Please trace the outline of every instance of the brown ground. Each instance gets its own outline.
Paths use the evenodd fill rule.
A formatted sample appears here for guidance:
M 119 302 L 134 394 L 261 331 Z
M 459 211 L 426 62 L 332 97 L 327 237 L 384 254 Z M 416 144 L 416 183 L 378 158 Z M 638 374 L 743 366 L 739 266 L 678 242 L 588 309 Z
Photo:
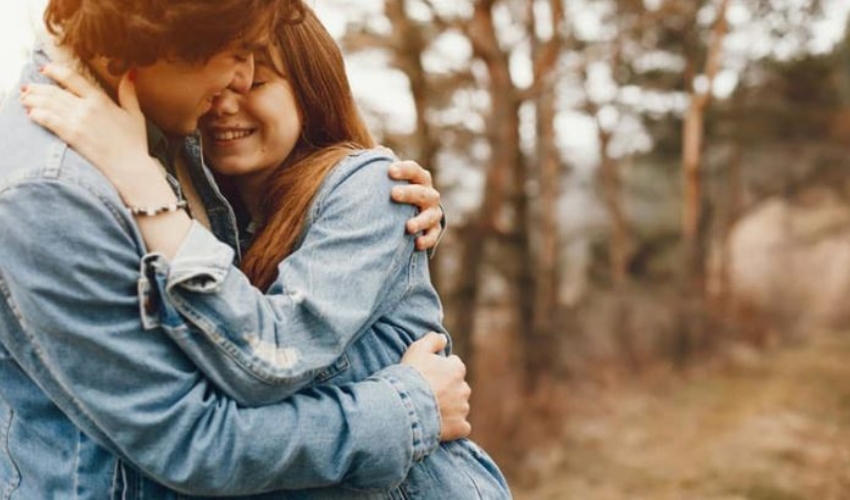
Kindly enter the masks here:
M 743 349 L 730 364 L 653 385 L 652 390 L 630 388 L 578 396 L 563 439 L 538 455 L 545 471 L 534 489 L 515 488 L 516 500 L 799 500 L 803 499 L 822 500 L 850 499 L 850 334 L 822 334 L 806 342 L 760 353 Z

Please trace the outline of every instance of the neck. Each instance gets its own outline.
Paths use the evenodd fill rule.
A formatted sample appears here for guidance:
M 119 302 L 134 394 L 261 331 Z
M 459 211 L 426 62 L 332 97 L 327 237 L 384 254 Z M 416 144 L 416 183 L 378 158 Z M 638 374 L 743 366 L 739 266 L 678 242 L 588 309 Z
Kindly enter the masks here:
M 261 199 L 261 192 L 262 180 L 250 175 L 241 175 L 234 180 L 234 184 L 239 195 L 254 223 L 258 224 L 262 222 L 263 218 Z
M 117 102 L 117 90 L 121 76 L 114 75 L 108 71 L 108 60 L 102 57 L 99 57 L 85 62 L 86 67 L 90 70 L 91 74 L 110 96 L 114 100 Z
M 236 176 L 233 180 L 237 192 L 249 214 L 252 221 L 256 224 L 261 224 L 263 221 L 262 202 L 265 198 L 266 188 L 268 180 L 274 169 L 265 169 L 254 173 Z
M 113 75 L 107 70 L 108 62 L 106 58 L 100 57 L 85 61 L 81 60 L 78 56 L 69 49 L 59 44 L 57 40 L 51 38 L 44 43 L 44 47 L 51 61 L 64 65 L 73 69 L 79 73 L 85 78 L 100 86 L 115 100 L 117 95 L 118 84 L 120 80 L 120 76 Z

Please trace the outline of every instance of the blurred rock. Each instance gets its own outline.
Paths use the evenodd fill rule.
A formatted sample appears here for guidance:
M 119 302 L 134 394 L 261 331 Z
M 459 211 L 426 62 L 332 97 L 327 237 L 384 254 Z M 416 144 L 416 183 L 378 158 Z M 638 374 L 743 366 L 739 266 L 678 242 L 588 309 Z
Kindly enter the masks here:
M 771 198 L 742 218 L 729 233 L 729 288 L 735 302 L 756 309 L 769 321 L 781 327 L 800 330 L 811 327 L 833 327 L 847 324 L 850 317 L 848 302 L 850 295 L 850 206 L 840 190 L 818 187 L 801 192 L 793 200 Z

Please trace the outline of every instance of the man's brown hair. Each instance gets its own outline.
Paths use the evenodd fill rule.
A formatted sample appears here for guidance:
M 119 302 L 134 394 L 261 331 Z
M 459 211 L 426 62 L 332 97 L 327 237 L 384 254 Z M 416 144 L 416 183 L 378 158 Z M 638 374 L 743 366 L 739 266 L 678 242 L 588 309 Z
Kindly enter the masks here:
M 272 32 L 278 22 L 301 18 L 303 6 L 300 0 L 50 0 L 45 11 L 44 20 L 48 31 L 83 60 L 104 56 L 116 63 L 112 67 L 119 71 L 135 66 L 146 66 L 164 58 L 178 59 L 190 62 L 202 62 L 240 40 L 261 39 L 263 34 Z

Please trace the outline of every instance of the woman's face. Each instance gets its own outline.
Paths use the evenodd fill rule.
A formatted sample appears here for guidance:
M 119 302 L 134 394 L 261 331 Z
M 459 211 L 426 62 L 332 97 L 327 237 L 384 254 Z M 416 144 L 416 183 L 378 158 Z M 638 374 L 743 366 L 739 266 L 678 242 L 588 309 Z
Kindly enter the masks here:
M 302 124 L 291 86 L 287 80 L 268 64 L 258 61 L 256 67 L 251 90 L 244 95 L 226 90 L 213 101 L 212 108 L 200 121 L 205 155 L 216 172 L 230 176 L 253 175 L 263 172 L 271 172 L 291 153 L 300 135 Z

